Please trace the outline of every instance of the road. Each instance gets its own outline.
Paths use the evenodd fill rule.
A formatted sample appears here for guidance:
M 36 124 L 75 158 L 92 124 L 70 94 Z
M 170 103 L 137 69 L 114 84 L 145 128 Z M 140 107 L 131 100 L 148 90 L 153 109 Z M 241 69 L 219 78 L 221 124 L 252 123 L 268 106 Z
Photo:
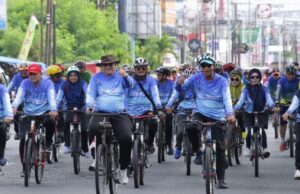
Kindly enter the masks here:
M 0 176 L 0 194 L 51 194 L 55 193 L 64 194 L 95 194 L 93 173 L 88 171 L 88 166 L 92 160 L 81 158 L 81 170 L 80 175 L 73 174 L 72 162 L 70 156 L 61 154 L 59 162 L 51 165 L 47 165 L 45 171 L 42 184 L 37 185 L 32 177 L 28 188 L 24 188 L 23 179 L 19 175 L 21 168 L 18 155 L 18 141 L 10 140 L 7 145 L 6 156 L 9 161 L 9 165 L 4 168 L 5 175 Z M 288 156 L 288 152 L 278 152 L 279 139 L 274 140 L 273 130 L 268 129 L 268 143 L 271 154 L 270 158 L 260 162 L 260 177 L 254 178 L 254 170 L 248 158 L 243 158 L 242 165 L 230 167 L 226 172 L 226 180 L 231 189 L 221 190 L 216 190 L 215 194 L 253 194 L 257 193 L 262 194 L 300 194 L 300 181 L 293 180 L 294 168 L 294 160 Z M 182 158 L 175 160 L 170 156 L 166 157 L 166 162 L 162 164 L 156 163 L 156 153 L 149 158 L 153 166 L 146 170 L 145 185 L 138 189 L 134 188 L 132 178 L 128 185 L 118 185 L 118 192 L 120 194 L 192 194 L 198 194 L 205 193 L 204 181 L 201 175 L 201 166 L 192 165 L 192 173 L 189 177 L 185 175 L 185 167 Z

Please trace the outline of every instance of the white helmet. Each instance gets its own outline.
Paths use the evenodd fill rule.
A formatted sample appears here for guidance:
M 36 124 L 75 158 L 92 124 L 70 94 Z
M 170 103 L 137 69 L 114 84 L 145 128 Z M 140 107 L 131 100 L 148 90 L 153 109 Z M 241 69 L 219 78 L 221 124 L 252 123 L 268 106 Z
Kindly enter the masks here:
M 68 75 L 71 71 L 72 72 L 74 71 L 80 73 L 80 71 L 78 67 L 74 65 L 72 66 L 70 66 L 67 71 Z

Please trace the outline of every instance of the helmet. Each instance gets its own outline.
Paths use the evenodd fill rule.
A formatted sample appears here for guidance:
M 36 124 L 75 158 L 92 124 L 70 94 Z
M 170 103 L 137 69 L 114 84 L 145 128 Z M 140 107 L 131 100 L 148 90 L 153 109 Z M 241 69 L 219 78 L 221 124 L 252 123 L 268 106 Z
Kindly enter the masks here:
M 217 61 L 215 64 L 215 69 L 222 69 L 223 64 L 222 61 Z
M 18 69 L 20 71 L 26 71 L 28 67 L 26 63 L 21 63 Z
M 297 70 L 296 69 L 294 65 L 287 65 L 285 68 L 286 73 L 296 73 Z
M 79 68 L 79 69 L 85 67 L 86 63 L 84 61 L 80 60 L 77 61 L 73 64 Z
M 75 66 L 70 66 L 67 71 L 68 75 L 70 72 L 76 72 L 80 73 L 80 71 L 78 67 L 74 65 Z
M 241 79 L 242 75 L 241 70 L 237 68 L 235 69 L 232 71 L 231 70 L 230 77 L 235 76 L 235 75 L 240 77 Z
M 194 68 L 188 68 L 184 70 L 183 75 L 185 77 L 190 77 L 193 73 L 194 75 L 195 71 Z
M 50 75 L 50 76 L 55 74 L 60 73 L 62 72 L 61 68 L 56 65 L 50 65 L 47 70 L 48 71 L 48 75 Z
M 163 74 L 169 76 L 171 72 L 168 68 L 164 67 L 160 66 L 162 67 L 158 67 L 155 71 L 155 72 Z
M 216 62 L 215 62 L 214 58 L 211 57 L 209 53 L 208 54 L 202 55 L 200 59 L 198 59 L 198 64 L 201 65 L 203 63 L 208 63 L 214 65 L 215 65 Z
M 136 58 L 135 60 L 134 67 L 139 66 L 147 66 L 148 64 L 148 63 L 147 59 L 139 57 L 140 58 Z

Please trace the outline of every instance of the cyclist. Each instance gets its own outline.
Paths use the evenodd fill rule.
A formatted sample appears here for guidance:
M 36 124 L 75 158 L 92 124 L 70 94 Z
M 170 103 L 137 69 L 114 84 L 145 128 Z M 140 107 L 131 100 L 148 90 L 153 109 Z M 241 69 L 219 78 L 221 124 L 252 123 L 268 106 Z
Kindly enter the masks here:
M 19 69 L 18 67 L 19 73 L 14 75 L 13 78 L 10 83 L 8 87 L 8 91 L 11 95 L 12 100 L 13 99 L 15 98 L 15 94 L 18 90 L 19 86 L 20 88 L 21 83 L 23 80 L 28 78 L 27 71 L 27 65 L 26 63 L 22 63 L 21 65 L 20 63 Z M 15 135 L 14 139 L 16 139 L 16 140 L 20 139 L 19 130 L 19 125 L 18 121 L 19 119 L 19 115 L 17 114 L 18 115 L 14 115 L 14 121 L 15 119 L 14 126 Z M 22 111 L 23 107 L 23 105 L 21 105 L 18 109 L 18 111 Z
M 265 86 L 268 80 L 268 78 L 269 78 L 271 73 L 270 73 L 269 69 L 265 69 L 267 70 L 264 70 L 264 75 L 262 79 L 263 86 L 264 84 Z
M 195 105 L 195 95 L 192 90 L 189 90 L 185 92 L 183 91 L 179 93 L 179 92 L 175 90 L 172 95 L 166 106 L 166 110 L 168 114 L 172 113 L 172 109 L 176 109 L 177 110 L 177 114 L 175 116 L 175 122 L 176 140 L 174 156 L 175 159 L 179 159 L 181 156 L 182 145 L 183 137 L 184 122 L 188 116 L 186 112 L 187 111 L 189 111 L 193 109 Z M 189 69 L 184 70 L 183 75 L 184 76 L 188 78 L 189 77 L 195 73 L 195 70 L 191 68 L 187 68 Z
M 177 68 L 175 67 L 176 68 L 172 68 L 171 71 L 171 79 L 175 82 L 177 78 L 178 74 L 177 76 Z
M 299 83 L 300 79 L 296 77 L 296 68 L 292 65 L 287 65 L 285 69 L 285 76 L 282 77 L 278 82 L 276 93 L 276 104 L 280 103 L 281 107 L 280 108 L 280 114 L 283 115 L 287 110 L 290 104 L 295 93 L 298 89 L 299 87 Z M 287 126 L 287 121 L 286 121 L 281 118 L 280 121 L 280 134 L 281 138 L 280 151 L 283 151 L 288 149 L 288 145 L 286 141 L 285 142 L 285 137 Z
M 228 80 L 229 80 L 229 76 L 230 77 L 228 73 L 224 71 L 223 70 L 223 65 L 222 61 L 217 61 L 215 65 L 215 70 L 214 68 L 215 73 L 217 73 L 222 76 Z
M 275 68 L 277 69 L 273 69 L 272 74 L 268 79 L 267 83 L 267 87 L 270 93 L 272 99 L 275 103 L 276 96 L 277 95 L 275 95 L 279 79 L 281 78 L 279 69 Z
M 24 107 L 23 110 L 26 115 L 41 115 L 48 112 L 52 119 L 49 118 L 45 119 L 43 123 L 46 129 L 46 150 L 51 150 L 52 139 L 54 131 L 54 122 L 51 120 L 57 116 L 57 109 L 55 101 L 55 91 L 53 83 L 48 79 L 42 77 L 42 73 L 41 66 L 37 64 L 32 64 L 28 67 L 27 71 L 29 78 L 23 81 L 18 91 L 15 99 L 12 104 L 13 112 L 16 113 L 17 109 L 21 103 L 24 103 Z M 19 146 L 19 151 L 21 162 L 23 166 L 23 170 L 20 174 L 22 178 L 24 175 L 24 160 L 23 160 L 25 141 L 26 131 L 30 130 L 30 121 L 27 119 L 23 119 L 21 122 L 20 132 L 21 138 Z
M 110 117 L 110 121 L 114 131 L 116 138 L 119 143 L 120 147 L 120 166 L 121 174 L 120 181 L 124 184 L 128 184 L 127 169 L 130 162 L 131 154 L 132 141 L 131 136 L 132 123 L 129 116 L 125 111 L 125 97 L 127 89 L 133 86 L 133 81 L 131 77 L 127 75 L 124 69 L 120 69 L 119 72 L 116 72 L 116 67 L 119 62 L 114 56 L 110 55 L 106 55 L 101 57 L 101 62 L 96 65 L 101 67 L 101 72 L 93 75 L 88 86 L 86 99 L 87 103 L 87 110 L 89 113 L 92 108 L 94 112 L 121 113 L 117 115 Z M 90 130 L 89 132 L 90 144 L 94 138 L 97 134 L 97 130 L 99 127 L 99 122 L 104 119 L 99 116 L 92 116 L 89 123 L 88 129 Z M 94 161 L 91 166 L 92 167 L 96 166 Z M 93 154 L 93 158 L 95 157 Z
M 250 153 L 251 141 L 251 129 L 254 127 L 255 119 L 253 114 L 249 114 L 254 112 L 263 113 L 258 119 L 259 125 L 263 126 L 262 131 L 262 141 L 263 155 L 266 159 L 270 156 L 270 152 L 267 149 L 267 138 L 266 133 L 264 129 L 265 127 L 267 130 L 268 115 L 265 111 L 265 106 L 268 105 L 268 107 L 272 108 L 274 107 L 274 103 L 271 98 L 270 94 L 265 86 L 261 85 L 262 76 L 260 70 L 254 68 L 249 71 L 250 80 L 250 84 L 248 84 L 243 88 L 242 93 L 239 100 L 235 106 L 235 110 L 239 110 L 243 108 L 245 110 L 244 121 L 245 127 L 247 128 L 248 132 L 246 140 L 246 147 L 249 149 L 246 152 Z
M 91 76 L 91 73 L 86 70 L 86 63 L 84 61 L 80 60 L 79 60 L 75 62 L 75 66 L 77 66 L 79 68 L 80 72 L 80 76 L 82 80 L 86 81 L 86 82 L 88 85 L 91 78 L 92 74 Z
M 247 70 L 244 70 L 243 74 L 242 79 L 243 84 L 246 85 L 250 83 L 249 80 L 249 70 L 245 69 Z
M 237 68 L 230 73 L 230 88 L 231 98 L 233 105 L 234 106 L 238 101 L 241 95 L 244 86 L 242 82 L 242 75 L 241 73 Z M 241 113 L 236 113 L 236 115 L 235 115 L 237 119 L 238 125 L 240 128 L 242 132 L 242 138 L 245 139 L 246 137 L 246 132 L 244 126 L 243 118 L 243 114 Z
M 162 67 L 157 68 L 156 70 L 157 80 L 157 84 L 162 107 L 165 108 L 171 96 L 174 91 L 174 81 L 173 81 L 169 79 L 168 78 L 171 74 L 169 69 L 161 66 Z M 167 154 L 172 156 L 174 152 L 172 146 L 172 141 L 173 115 L 172 113 L 167 113 L 165 119 L 165 139 L 166 145 L 168 149 Z
M 5 125 L 10 123 L 13 116 L 13 113 L 10 101 L 8 92 L 6 88 L 3 84 L 0 84 L 0 95 L 1 93 L 0 100 L 0 119 L 4 121 L 6 123 L 1 123 L 0 126 L 0 166 L 4 166 L 7 164 L 7 160 L 5 157 L 6 138 L 6 127 Z
M 297 91 L 288 110 L 282 116 L 284 120 L 287 120 L 289 115 L 292 115 L 295 111 L 297 112 L 295 130 L 296 137 L 296 141 L 295 160 L 295 164 L 296 170 L 294 175 L 294 179 L 300 180 L 300 102 L 300 90 L 297 90 Z
M 193 116 L 193 120 L 199 120 L 203 122 L 209 122 L 222 121 L 226 119 L 230 122 L 235 122 L 235 117 L 233 111 L 230 93 L 228 80 L 220 75 L 213 72 L 216 64 L 215 60 L 208 54 L 206 54 L 197 62 L 201 67 L 201 72 L 195 74 L 187 79 L 184 76 L 180 77 L 176 85 L 177 92 L 192 90 L 196 95 L 196 105 Z M 216 167 L 216 171 L 219 182 L 219 188 L 229 188 L 225 182 L 225 170 L 228 166 L 227 161 L 225 155 L 225 132 L 226 126 L 220 125 L 212 127 L 212 138 L 216 140 L 216 152 L 217 156 Z M 198 136 L 196 130 L 190 129 L 189 137 L 192 143 L 193 150 L 196 151 L 196 159 L 193 161 L 197 164 L 202 164 L 202 154 L 200 149 L 201 145 L 198 141 Z
M 126 109 L 131 116 L 137 116 L 151 114 L 157 110 L 154 109 L 159 109 L 159 114 L 162 115 L 161 107 L 162 108 L 157 85 L 157 81 L 154 78 L 147 74 L 148 61 L 143 58 L 136 58 L 134 65 L 135 74 L 133 78 L 134 83 L 133 87 L 129 89 L 127 94 L 126 101 L 127 104 Z M 154 144 L 154 139 L 158 126 L 158 122 L 154 119 L 150 119 L 148 122 L 149 137 L 146 143 L 147 145 L 147 151 L 151 153 L 155 152 Z M 146 94 L 142 91 L 141 86 L 145 90 Z M 141 85 L 140 87 L 139 82 Z M 149 97 L 148 99 L 147 94 Z M 153 101 L 153 105 L 152 102 L 150 102 Z
M 86 96 L 87 86 L 86 82 L 80 79 L 80 70 L 75 66 L 70 66 L 67 71 L 67 78 L 65 82 L 61 86 L 58 93 L 56 100 L 56 104 L 61 104 L 63 101 L 63 110 L 73 110 L 73 108 L 77 108 L 78 110 L 85 111 L 86 109 Z M 91 157 L 88 150 L 88 146 L 87 119 L 85 113 L 78 113 L 80 118 L 81 128 L 81 139 L 82 143 L 81 144 L 83 152 L 83 156 L 87 158 Z M 70 143 L 70 123 L 72 120 L 72 112 L 66 112 L 63 114 L 64 120 L 63 126 L 64 132 L 65 142 L 64 153 L 67 154 L 71 152 Z
M 54 83 L 55 91 L 55 92 L 57 96 L 60 87 L 64 80 L 62 79 L 63 75 L 62 70 L 59 66 L 55 65 L 50 65 L 47 70 L 49 77 L 50 75 L 50 80 Z

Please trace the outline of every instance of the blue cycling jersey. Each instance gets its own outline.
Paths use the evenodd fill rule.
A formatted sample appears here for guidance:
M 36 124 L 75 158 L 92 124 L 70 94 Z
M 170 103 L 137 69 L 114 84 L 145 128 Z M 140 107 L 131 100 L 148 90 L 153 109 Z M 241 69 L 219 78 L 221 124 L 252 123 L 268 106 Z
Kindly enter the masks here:
M 158 82 L 157 80 L 157 84 L 160 98 L 162 106 L 165 107 L 167 104 L 174 90 L 174 82 L 171 80 L 168 79 L 164 82 Z
M 13 117 L 13 113 L 8 92 L 8 91 L 4 85 L 0 84 L 0 119 L 2 119 L 6 117 L 10 117 L 11 118 Z
M 295 80 L 290 81 L 285 77 L 283 77 L 279 79 L 277 89 L 280 90 L 276 93 L 278 93 L 277 99 L 275 100 L 280 101 L 281 104 L 290 104 L 296 91 L 298 90 L 299 86 L 300 79 L 298 78 L 293 79 Z
M 13 91 L 16 91 L 17 93 L 19 86 L 20 88 L 21 83 L 24 79 L 21 75 L 20 73 L 16 74 L 15 74 L 12 79 L 8 87 L 8 91 L 9 93 Z

